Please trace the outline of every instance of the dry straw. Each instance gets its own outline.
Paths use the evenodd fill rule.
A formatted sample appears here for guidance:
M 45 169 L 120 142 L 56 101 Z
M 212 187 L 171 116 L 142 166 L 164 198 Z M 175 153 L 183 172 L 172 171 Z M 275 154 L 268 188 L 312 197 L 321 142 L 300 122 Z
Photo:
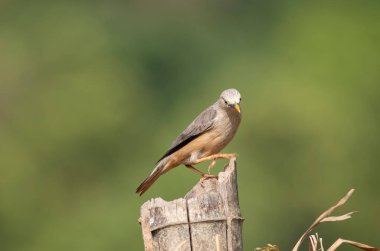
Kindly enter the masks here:
M 332 213 L 339 207 L 346 203 L 353 193 L 355 189 L 351 189 L 343 198 L 338 201 L 338 203 L 328 209 L 319 216 L 304 233 L 300 238 L 292 250 L 293 251 L 298 251 L 302 243 L 308 234 L 314 229 L 322 222 L 330 222 L 341 221 L 345 220 L 350 219 L 355 212 L 351 212 L 338 216 L 331 216 Z M 326 251 L 334 251 L 340 246 L 345 243 L 362 250 L 371 251 L 380 251 L 380 248 L 373 247 L 368 245 L 353 241 L 339 238 Z M 309 251 L 325 251 L 323 244 L 322 239 L 317 233 L 309 236 Z M 267 247 L 257 248 L 256 247 L 255 251 L 281 251 L 276 245 L 267 244 Z

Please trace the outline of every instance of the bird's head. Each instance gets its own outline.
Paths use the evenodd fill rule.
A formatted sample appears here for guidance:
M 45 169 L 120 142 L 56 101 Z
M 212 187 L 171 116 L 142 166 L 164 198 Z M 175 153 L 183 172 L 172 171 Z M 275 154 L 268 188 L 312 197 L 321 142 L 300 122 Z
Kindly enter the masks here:
M 219 104 L 223 107 L 227 109 L 233 109 L 240 113 L 241 111 L 240 106 L 241 100 L 241 96 L 239 92 L 235 89 L 227 89 L 222 92 L 219 100 Z

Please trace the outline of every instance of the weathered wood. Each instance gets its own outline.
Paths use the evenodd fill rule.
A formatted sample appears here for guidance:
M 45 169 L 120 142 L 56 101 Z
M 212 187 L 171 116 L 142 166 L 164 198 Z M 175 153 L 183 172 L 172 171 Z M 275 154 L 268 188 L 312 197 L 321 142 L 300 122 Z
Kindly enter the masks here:
M 207 250 L 228 251 L 243 250 L 242 239 L 242 221 L 238 199 L 236 164 L 236 159 L 231 159 L 225 170 L 218 175 L 218 179 L 209 179 L 199 183 L 183 198 L 168 202 L 158 198 L 150 200 L 142 205 L 141 210 L 140 222 L 142 227 L 145 250 L 149 251 L 156 250 L 189 250 L 193 251 L 198 250 Z
M 178 199 L 171 202 L 166 202 L 160 198 L 156 198 L 145 203 L 141 208 L 141 213 L 140 222 L 142 226 L 145 250 L 175 250 L 179 247 L 181 248 L 177 250 L 191 250 L 190 245 L 190 238 L 188 221 L 186 200 L 182 199 Z

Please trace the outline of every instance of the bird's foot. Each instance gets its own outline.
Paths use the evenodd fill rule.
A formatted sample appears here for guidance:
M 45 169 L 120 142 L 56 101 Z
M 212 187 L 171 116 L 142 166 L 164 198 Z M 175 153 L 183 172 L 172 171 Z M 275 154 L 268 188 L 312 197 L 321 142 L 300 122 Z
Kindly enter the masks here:
M 198 159 L 195 163 L 192 164 L 198 164 L 204 162 L 204 161 L 213 160 L 213 161 L 221 158 L 225 159 L 229 159 L 237 157 L 237 154 L 233 153 L 231 154 L 216 154 L 202 158 Z
M 237 154 L 235 153 L 232 153 L 228 154 L 216 154 L 219 156 L 216 158 L 222 158 L 227 159 L 236 158 L 237 156 Z
M 203 176 L 202 174 L 201 182 L 202 184 L 205 180 L 212 179 L 218 179 L 218 176 L 213 175 L 209 174 L 204 174 Z

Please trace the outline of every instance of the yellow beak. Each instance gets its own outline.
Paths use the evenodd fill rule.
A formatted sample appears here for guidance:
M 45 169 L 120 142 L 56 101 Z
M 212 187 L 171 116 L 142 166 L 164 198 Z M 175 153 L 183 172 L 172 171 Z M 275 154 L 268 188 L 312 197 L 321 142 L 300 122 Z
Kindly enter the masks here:
M 239 112 L 240 114 L 241 110 L 240 107 L 238 103 L 237 102 L 234 106 L 235 110 Z

